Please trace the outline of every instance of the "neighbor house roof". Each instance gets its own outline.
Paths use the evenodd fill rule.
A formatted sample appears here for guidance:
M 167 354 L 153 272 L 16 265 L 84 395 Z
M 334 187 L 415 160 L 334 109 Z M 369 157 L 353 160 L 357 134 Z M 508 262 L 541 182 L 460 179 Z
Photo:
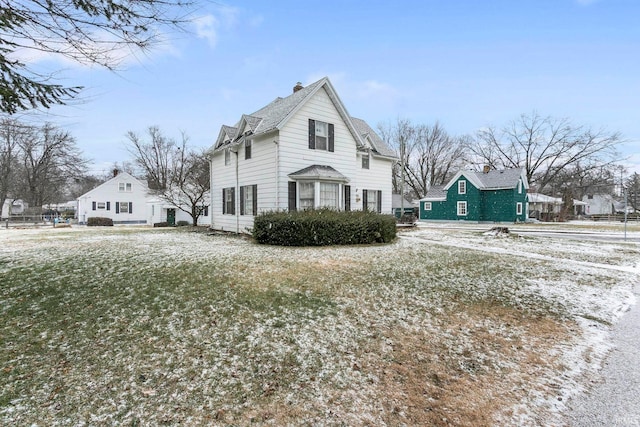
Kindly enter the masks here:
M 511 168 L 513 169 L 496 170 L 492 170 L 488 172 L 464 171 L 460 171 L 445 185 L 444 190 L 448 190 L 462 175 L 466 178 L 477 188 L 483 190 L 494 190 L 515 188 L 518 184 L 519 180 L 522 179 L 525 189 L 529 187 L 525 172 L 523 168 Z
M 351 118 L 327 77 L 323 78 L 296 91 L 284 98 L 279 97 L 259 110 L 247 115 L 243 115 L 238 123 L 234 126 L 223 126 L 218 136 L 214 149 L 239 141 L 241 136 L 238 132 L 249 132 L 254 135 L 265 134 L 282 128 L 289 118 L 309 99 L 322 87 L 326 88 L 327 93 L 359 146 L 365 146 L 365 140 L 369 142 L 373 153 L 382 156 L 396 158 L 395 154 L 373 130 L 370 126 L 360 119 Z
M 402 196 L 399 194 L 394 194 L 396 193 L 392 194 L 392 208 L 401 208 L 402 206 Z M 406 199 L 406 196 L 404 199 L 404 206 L 405 208 L 414 207 L 417 205 L 416 204 Z
M 531 203 L 545 203 L 558 204 L 562 204 L 563 202 L 561 198 L 556 198 L 539 193 L 528 193 L 528 201 Z
M 429 201 L 442 200 L 446 200 L 446 192 L 444 189 L 444 185 L 432 185 L 425 196 L 420 200 Z

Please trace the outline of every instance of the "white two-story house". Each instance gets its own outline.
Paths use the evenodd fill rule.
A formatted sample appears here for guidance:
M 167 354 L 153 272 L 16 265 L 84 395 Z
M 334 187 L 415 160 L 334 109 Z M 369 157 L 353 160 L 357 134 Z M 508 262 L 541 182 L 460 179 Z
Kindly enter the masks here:
M 243 115 L 235 126 L 222 126 L 215 144 L 210 152 L 211 178 L 211 225 L 213 229 L 237 232 L 249 232 L 253 226 L 254 216 L 264 211 L 313 209 L 327 207 L 339 210 L 360 210 L 365 209 L 388 214 L 392 213 L 392 165 L 397 159 L 394 153 L 365 121 L 350 116 L 327 77 L 305 87 L 298 83 L 288 97 L 276 99 L 266 106 L 250 114 Z

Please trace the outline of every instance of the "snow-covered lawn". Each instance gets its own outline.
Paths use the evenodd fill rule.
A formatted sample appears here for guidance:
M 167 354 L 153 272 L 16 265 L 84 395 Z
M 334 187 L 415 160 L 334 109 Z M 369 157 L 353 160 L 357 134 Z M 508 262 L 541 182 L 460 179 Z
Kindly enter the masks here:
M 318 248 L 280 248 L 254 245 L 247 238 L 186 232 L 174 229 L 73 227 L 69 229 L 0 230 L 0 425 L 246 425 L 250 423 L 280 425 L 542 425 L 558 423 L 567 400 L 581 389 L 582 377 L 595 369 L 608 348 L 607 330 L 634 301 L 632 286 L 638 279 L 640 248 L 633 244 L 486 236 L 476 230 L 452 230 L 425 227 L 401 234 L 396 243 L 382 246 Z

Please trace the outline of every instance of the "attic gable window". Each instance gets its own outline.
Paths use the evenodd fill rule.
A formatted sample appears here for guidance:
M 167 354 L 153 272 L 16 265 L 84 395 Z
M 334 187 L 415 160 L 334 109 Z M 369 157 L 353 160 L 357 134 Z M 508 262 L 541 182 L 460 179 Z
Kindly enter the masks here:
M 334 151 L 334 124 L 309 119 L 309 149 L 322 150 L 332 152 Z
M 458 183 L 458 194 L 466 194 L 466 181 L 462 180 L 459 180 Z
M 362 169 L 369 169 L 370 158 L 369 154 L 363 154 L 362 159 Z
M 132 190 L 132 184 L 128 182 L 126 183 L 122 182 L 120 183 L 119 184 L 118 191 L 121 192 L 131 192 Z

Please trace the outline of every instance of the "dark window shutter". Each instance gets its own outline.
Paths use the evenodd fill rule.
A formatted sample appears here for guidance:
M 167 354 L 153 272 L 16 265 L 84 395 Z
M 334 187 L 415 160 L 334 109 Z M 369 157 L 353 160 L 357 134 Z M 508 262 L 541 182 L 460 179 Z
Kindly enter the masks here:
M 252 199 L 253 203 L 253 214 L 254 216 L 257 215 L 257 185 L 253 185 L 252 187 L 253 195 Z
M 244 186 L 243 186 L 241 187 L 240 188 L 240 215 L 245 215 L 245 191 L 246 191 Z
M 115 202 L 115 211 L 117 215 L 119 212 L 119 202 Z
M 129 202 L 129 214 L 132 214 L 132 202 Z
M 96 211 L 95 210 L 97 209 L 96 205 L 97 205 L 95 201 L 93 201 L 92 204 L 92 210 Z
M 328 124 L 329 139 L 328 144 L 328 151 L 330 152 L 334 152 L 334 125 L 332 124 Z
M 106 210 L 110 210 L 110 203 L 108 200 L 106 203 Z
M 226 214 L 226 189 L 223 189 L 222 192 L 222 213 L 225 214 Z
M 363 210 L 367 211 L 367 207 L 368 197 L 367 190 L 363 190 Z
M 381 201 L 382 192 L 383 191 L 379 190 L 377 192 L 377 211 L 378 213 L 382 213 L 382 199 Z
M 231 193 L 231 197 L 232 203 L 231 210 L 230 214 L 235 215 L 236 214 L 235 207 L 236 206 L 235 201 L 235 188 L 232 188 L 230 189 Z
M 296 191 L 297 187 L 296 186 L 296 182 L 292 181 L 288 183 L 288 207 L 289 211 L 296 211 L 296 205 L 297 195 Z
M 346 211 L 350 211 L 351 209 L 350 187 L 350 185 L 345 185 L 344 188 L 344 210 Z
M 315 149 L 315 122 L 313 119 L 309 119 L 309 149 Z

